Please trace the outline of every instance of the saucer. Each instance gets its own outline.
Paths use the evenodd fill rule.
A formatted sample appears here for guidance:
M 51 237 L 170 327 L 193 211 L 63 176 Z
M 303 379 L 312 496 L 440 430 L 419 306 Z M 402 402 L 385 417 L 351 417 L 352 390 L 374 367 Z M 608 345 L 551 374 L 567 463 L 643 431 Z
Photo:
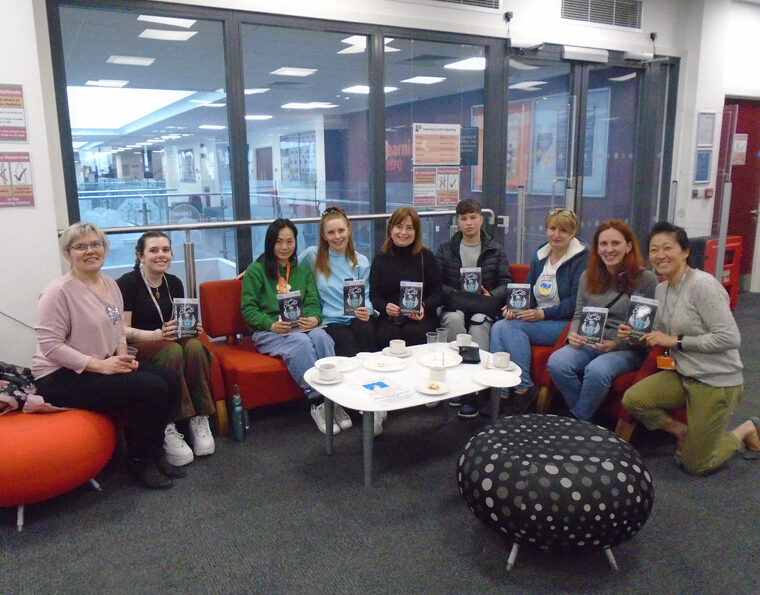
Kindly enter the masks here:
M 438 381 L 425 381 L 416 385 L 415 388 L 418 392 L 429 395 L 439 395 L 444 394 L 449 391 L 449 387 L 446 382 Z M 431 388 L 428 386 L 428 382 L 435 382 L 438 386 L 438 388 Z
M 459 348 L 459 344 L 455 341 L 451 341 L 449 344 L 449 347 L 454 350 L 458 352 Z M 474 341 L 470 341 L 472 342 L 467 346 L 478 347 L 479 347 L 478 343 Z
M 519 366 L 515 362 L 510 361 L 510 362 L 507 366 L 503 368 L 497 367 L 494 365 L 486 369 L 495 371 L 506 372 L 514 374 L 519 374 L 518 370 L 520 370 Z
M 308 381 L 317 384 L 328 385 L 332 385 L 340 383 L 343 379 L 343 374 L 339 371 L 336 377 L 329 380 L 325 380 L 320 377 L 319 372 L 316 368 L 311 368 L 309 371 L 309 376 Z
M 399 358 L 404 358 L 408 357 L 412 354 L 412 350 L 407 346 L 403 354 L 398 354 L 392 353 L 390 347 L 386 347 L 382 349 L 382 354 L 388 356 Z
M 482 370 L 474 374 L 471 378 L 475 381 L 486 386 L 498 388 L 508 388 L 516 386 L 520 383 L 520 377 L 514 373 L 510 373 L 504 370 L 490 369 Z
M 428 367 L 442 367 L 447 368 L 459 365 L 462 361 L 462 356 L 457 353 L 441 351 L 443 352 L 436 352 L 428 353 L 421 357 L 418 361 L 421 365 Z
M 391 372 L 400 370 L 407 367 L 407 362 L 398 357 L 392 356 L 376 356 L 362 360 L 363 367 L 376 372 Z
M 323 363 L 334 363 L 338 368 L 341 373 L 349 372 L 359 367 L 359 361 L 356 359 L 343 356 L 332 356 L 328 357 L 322 358 L 315 362 L 314 366 L 317 367 Z

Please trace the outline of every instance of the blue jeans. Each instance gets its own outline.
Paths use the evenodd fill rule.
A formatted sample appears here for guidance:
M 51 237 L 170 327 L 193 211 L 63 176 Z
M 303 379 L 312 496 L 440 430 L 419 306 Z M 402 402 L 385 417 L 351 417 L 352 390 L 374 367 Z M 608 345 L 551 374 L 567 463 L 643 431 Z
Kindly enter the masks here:
M 252 337 L 257 350 L 263 354 L 282 358 L 294 380 L 301 387 L 308 398 L 312 399 L 318 397 L 319 393 L 308 385 L 304 379 L 304 374 L 318 359 L 335 355 L 333 339 L 327 334 L 323 328 L 317 328 L 307 332 L 301 332 L 284 335 L 267 331 L 255 331 Z
M 647 355 L 644 350 L 614 350 L 604 354 L 587 345 L 577 349 L 568 345 L 550 355 L 547 367 L 554 383 L 560 391 L 570 410 L 577 419 L 589 421 L 598 407 L 604 400 L 615 378 L 622 373 L 638 369 Z
M 521 382 L 517 388 L 533 386 L 533 382 L 530 375 L 531 353 L 531 345 L 548 346 L 554 345 L 567 325 L 568 320 L 545 320 L 534 322 L 526 322 L 515 319 L 510 320 L 502 319 L 495 323 L 491 330 L 490 351 L 493 353 L 503 351 L 510 353 L 510 359 L 522 369 Z

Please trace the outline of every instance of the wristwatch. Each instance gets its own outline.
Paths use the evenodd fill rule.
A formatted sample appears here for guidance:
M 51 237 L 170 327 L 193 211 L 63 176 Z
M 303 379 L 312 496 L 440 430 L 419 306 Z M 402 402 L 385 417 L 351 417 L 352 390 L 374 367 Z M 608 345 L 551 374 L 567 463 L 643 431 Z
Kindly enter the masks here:
M 684 335 L 682 334 L 677 336 L 677 349 L 681 350 L 679 351 L 684 351 L 683 342 Z

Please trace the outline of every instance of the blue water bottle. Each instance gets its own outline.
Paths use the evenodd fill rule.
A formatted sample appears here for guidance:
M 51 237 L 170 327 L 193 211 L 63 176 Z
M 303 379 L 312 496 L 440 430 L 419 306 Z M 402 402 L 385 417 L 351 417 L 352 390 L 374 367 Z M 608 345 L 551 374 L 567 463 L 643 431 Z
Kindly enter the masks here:
M 238 385 L 234 385 L 234 391 L 232 397 L 232 412 L 231 416 L 232 420 L 234 439 L 239 442 L 245 441 L 247 435 L 245 421 L 245 411 L 243 407 Z

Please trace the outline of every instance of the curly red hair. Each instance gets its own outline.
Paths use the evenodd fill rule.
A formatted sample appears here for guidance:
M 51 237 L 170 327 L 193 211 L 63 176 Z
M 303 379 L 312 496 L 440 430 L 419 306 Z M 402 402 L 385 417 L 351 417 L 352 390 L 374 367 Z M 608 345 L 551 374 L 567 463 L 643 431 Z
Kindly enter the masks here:
M 595 233 L 590 247 L 586 281 L 589 293 L 603 293 L 613 288 L 631 295 L 641 274 L 645 269 L 645 262 L 641 254 L 637 239 L 631 228 L 624 221 L 617 219 L 611 219 L 600 224 Z M 624 258 L 620 272 L 613 276 L 608 270 L 598 252 L 599 234 L 609 229 L 615 229 L 623 235 L 626 243 L 630 243 L 631 249 Z

